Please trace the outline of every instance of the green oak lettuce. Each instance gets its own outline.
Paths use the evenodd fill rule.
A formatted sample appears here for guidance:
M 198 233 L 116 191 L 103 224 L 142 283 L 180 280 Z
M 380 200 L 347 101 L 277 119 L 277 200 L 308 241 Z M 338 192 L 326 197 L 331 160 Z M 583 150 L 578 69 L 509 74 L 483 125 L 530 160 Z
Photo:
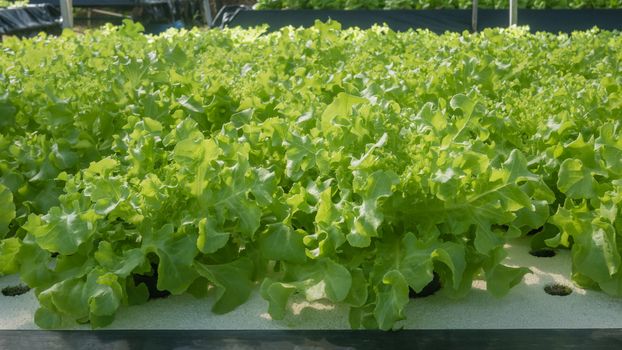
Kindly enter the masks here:
M 256 289 L 266 301 L 273 319 L 286 317 L 292 295 L 347 305 L 352 328 L 398 329 L 411 291 L 419 292 L 437 276 L 446 295 L 463 298 L 476 280 L 484 280 L 491 295 L 504 296 L 530 270 L 504 265 L 506 242 L 534 232 L 533 247 L 571 248 L 575 282 L 620 297 L 621 250 L 618 243 L 622 144 L 618 116 L 622 111 L 618 60 L 622 59 L 620 34 L 595 30 L 568 35 L 530 34 L 524 28 L 487 30 L 477 34 L 435 34 L 425 31 L 394 32 L 385 27 L 342 30 L 337 22 L 318 23 L 307 29 L 286 28 L 267 35 L 263 29 L 189 30 L 169 31 L 159 36 L 143 36 L 140 25 L 129 22 L 121 27 L 108 27 L 78 35 L 68 31 L 56 39 L 42 35 L 28 40 L 6 39 L 0 57 L 0 197 L 0 274 L 18 273 L 41 302 L 34 319 L 41 328 L 61 328 L 78 322 L 101 328 L 111 323 L 119 307 L 147 302 L 153 288 L 172 293 L 214 298 L 213 313 L 226 313 L 243 304 Z M 144 278 L 154 279 L 154 288 L 141 282 Z

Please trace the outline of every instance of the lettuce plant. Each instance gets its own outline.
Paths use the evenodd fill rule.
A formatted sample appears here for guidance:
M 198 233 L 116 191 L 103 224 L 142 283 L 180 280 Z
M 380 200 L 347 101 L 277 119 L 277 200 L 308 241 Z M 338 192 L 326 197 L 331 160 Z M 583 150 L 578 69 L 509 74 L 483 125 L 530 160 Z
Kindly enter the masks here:
M 263 29 L 173 30 L 158 36 L 143 36 L 141 26 L 127 21 L 123 27 L 106 27 L 80 35 L 67 31 L 59 38 L 6 39 L 0 59 L 0 274 L 17 273 L 34 291 L 41 305 L 34 318 L 41 328 L 60 328 L 78 322 L 101 328 L 111 323 L 120 306 L 144 303 L 157 291 L 215 298 L 213 312 L 226 313 L 243 304 L 256 288 L 269 303 L 269 311 L 274 319 L 285 317 L 291 295 L 300 294 L 310 301 L 323 299 L 349 306 L 351 327 L 390 329 L 400 326 L 410 289 L 418 293 L 437 276 L 444 294 L 457 298 L 468 294 L 474 280 L 485 280 L 489 293 L 502 297 L 530 270 L 503 264 L 507 241 L 536 232 L 532 245 L 572 249 L 573 279 L 581 285 L 622 296 L 620 280 L 619 213 L 622 144 L 620 140 L 620 66 L 622 40 L 619 34 L 595 30 L 568 35 L 530 34 L 524 28 L 486 30 L 477 34 L 434 34 L 427 31 L 394 32 L 385 27 L 342 30 L 337 22 L 317 23 L 309 29 L 286 28 L 268 35 Z

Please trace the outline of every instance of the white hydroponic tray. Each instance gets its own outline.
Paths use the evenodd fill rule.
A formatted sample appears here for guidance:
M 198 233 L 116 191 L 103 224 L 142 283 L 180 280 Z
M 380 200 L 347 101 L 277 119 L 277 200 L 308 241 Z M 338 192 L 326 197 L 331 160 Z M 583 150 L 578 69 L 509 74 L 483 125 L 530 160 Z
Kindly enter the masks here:
M 540 258 L 529 255 L 528 241 L 520 240 L 508 245 L 509 256 L 505 259 L 507 265 L 528 267 L 534 272 L 526 275 L 521 284 L 514 287 L 506 297 L 498 299 L 486 293 L 484 281 L 474 281 L 474 288 L 465 299 L 453 300 L 438 294 L 423 298 L 412 300 L 406 310 L 407 320 L 399 325 L 409 329 L 494 329 L 549 328 L 622 328 L 622 300 L 611 297 L 601 292 L 580 289 L 570 282 L 570 252 L 558 250 L 556 257 Z M 292 310 L 283 320 L 273 321 L 267 313 L 268 304 L 255 292 L 248 302 L 229 314 L 215 315 L 210 310 L 212 303 L 210 299 L 196 299 L 189 295 L 173 296 L 163 299 L 157 299 L 140 306 L 121 307 L 109 329 L 349 329 L 347 307 L 293 299 L 291 305 Z M 39 329 L 32 320 L 39 303 L 31 290 L 28 294 L 14 297 L 0 295 L 0 329 Z M 551 283 L 560 283 L 573 288 L 569 296 L 552 296 L 544 293 L 544 286 Z M 17 276 L 0 277 L 0 289 L 20 282 Z M 76 325 L 74 329 L 89 329 L 88 325 Z

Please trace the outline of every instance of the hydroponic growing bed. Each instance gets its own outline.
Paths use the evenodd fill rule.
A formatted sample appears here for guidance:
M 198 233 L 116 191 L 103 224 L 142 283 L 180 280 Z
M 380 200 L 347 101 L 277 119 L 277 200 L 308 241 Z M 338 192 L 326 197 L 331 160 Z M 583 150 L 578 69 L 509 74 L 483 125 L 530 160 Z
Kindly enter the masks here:
M 330 328 L 439 328 L 448 323 L 434 323 L 437 311 L 468 318 L 489 303 L 515 321 L 516 298 L 535 301 L 537 320 L 521 321 L 527 327 L 547 320 L 540 308 L 572 305 L 596 327 L 622 328 L 619 298 L 621 293 L 619 236 L 622 166 L 620 71 L 622 37 L 618 33 L 594 30 L 571 35 L 531 34 L 524 28 L 486 30 L 476 34 L 435 34 L 425 31 L 394 32 L 385 27 L 342 30 L 337 22 L 319 23 L 308 29 L 287 28 L 267 35 L 261 30 L 171 30 L 159 36 L 142 35 L 140 25 L 128 22 L 122 27 L 109 27 L 79 35 L 5 40 L 0 55 L 0 236 L 0 265 L 3 287 L 17 283 L 17 276 L 33 290 L 1 305 L 21 303 L 29 319 L 12 317 L 14 328 L 130 327 L 122 322 L 134 311 L 164 306 L 211 309 L 194 315 L 190 323 L 162 323 L 162 328 L 189 327 L 200 319 L 234 329 L 255 318 L 239 316 L 262 305 L 261 322 L 266 328 L 295 326 L 295 303 L 327 309 L 316 316 Z M 540 284 L 561 283 L 573 293 L 564 297 L 547 295 Z M 496 317 L 458 328 L 516 325 Z M 410 299 L 437 284 L 441 289 L 430 298 Z M 474 298 L 481 300 L 476 308 L 448 300 Z M 158 322 L 147 310 L 130 316 Z M 589 295 L 598 314 L 581 303 Z M 544 255 L 556 250 L 559 256 L 541 259 L 528 254 Z M 586 327 L 569 319 L 560 327 Z M 556 294 L 569 291 L 564 287 L 548 287 Z
M 215 20 L 214 27 L 235 27 L 250 28 L 267 24 L 270 30 L 277 30 L 289 26 L 312 26 L 315 20 L 325 21 L 332 20 L 340 22 L 344 28 L 356 27 L 367 30 L 377 24 L 385 24 L 394 31 L 406 31 L 410 29 L 425 29 L 441 34 L 445 32 L 480 31 L 487 28 L 508 27 L 508 10 L 496 9 L 478 9 L 475 22 L 472 9 L 437 9 L 415 10 L 311 10 L 307 9 L 285 10 L 252 10 L 234 6 L 223 9 Z M 580 30 L 589 30 L 595 27 L 608 30 L 622 30 L 622 9 L 518 9 L 517 26 L 528 26 L 532 32 L 545 31 L 553 33 L 570 33 Z
M 258 11 L 245 11 L 252 9 L 246 6 L 229 6 L 222 9 L 215 20 L 215 25 L 248 28 L 267 23 L 273 31 L 289 25 L 298 26 L 311 26 L 314 20 L 325 21 L 329 19 L 338 21 L 345 27 L 369 28 L 375 24 L 387 24 L 392 30 L 427 29 L 437 33 L 448 31 L 478 31 L 487 28 L 504 27 L 508 25 L 510 0 L 487 0 L 475 2 L 471 0 L 285 0 L 259 0 L 252 8 Z M 529 26 L 532 31 L 564 32 L 569 33 L 578 30 L 588 30 L 594 27 L 610 30 L 622 30 L 622 2 L 618 0 L 605 1 L 599 0 L 578 0 L 574 1 L 544 0 L 519 0 L 517 4 L 517 18 L 514 23 L 520 26 Z
M 538 257 L 531 255 L 527 239 L 512 241 L 507 247 L 509 256 L 503 263 L 513 266 L 528 266 L 532 272 L 504 298 L 496 298 L 486 291 L 486 284 L 480 280 L 474 281 L 472 292 L 464 298 L 454 300 L 440 291 L 424 297 L 412 298 L 404 310 L 407 320 L 399 323 L 396 328 L 423 330 L 438 329 L 529 329 L 571 329 L 575 332 L 581 329 L 606 329 L 622 327 L 622 303 L 602 293 L 583 289 L 571 283 L 570 254 L 566 251 L 557 251 L 553 257 Z M 347 306 L 323 301 L 308 301 L 302 296 L 293 297 L 288 306 L 288 313 L 282 320 L 273 320 L 267 311 L 269 304 L 255 290 L 246 303 L 230 313 L 221 316 L 210 311 L 214 304 L 214 298 L 198 299 L 190 295 L 171 296 L 154 300 L 139 306 L 121 307 L 114 322 L 105 328 L 109 330 L 140 329 L 165 330 L 262 330 L 266 331 L 287 330 L 349 330 Z M 0 329 L 23 330 L 39 329 L 32 318 L 39 306 L 35 294 L 31 291 L 19 296 L 0 296 Z M 20 284 L 17 276 L 0 278 L 0 289 Z M 569 288 L 568 295 L 552 292 L 547 287 L 556 285 Z M 68 325 L 68 329 L 82 330 L 91 328 L 88 324 Z
M 59 10 L 48 4 L 34 5 L 28 5 L 26 1 L 8 2 L 4 2 L 0 1 L 0 36 L 9 34 L 20 35 L 36 34 L 41 31 L 53 32 L 60 33 L 60 23 L 59 19 L 60 15 Z

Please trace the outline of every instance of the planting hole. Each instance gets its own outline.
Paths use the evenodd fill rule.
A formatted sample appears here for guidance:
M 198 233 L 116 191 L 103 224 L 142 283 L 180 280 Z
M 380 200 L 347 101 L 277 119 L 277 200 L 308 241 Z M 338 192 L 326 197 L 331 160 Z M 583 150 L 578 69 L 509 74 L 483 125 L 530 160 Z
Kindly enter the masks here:
M 553 257 L 557 254 L 556 253 L 553 249 L 546 248 L 543 248 L 541 249 L 532 250 L 528 253 L 531 255 L 537 257 Z
M 527 236 L 532 236 L 538 233 L 543 231 L 544 227 L 545 226 L 543 226 L 539 227 L 540 228 L 530 230 L 527 234 Z
M 421 298 L 426 297 L 432 295 L 437 292 L 441 288 L 440 279 L 437 273 L 435 271 L 434 273 L 434 277 L 432 281 L 424 287 L 421 291 L 417 293 L 411 288 L 409 288 L 409 298 Z
M 151 274 L 146 275 L 142 275 L 134 274 L 133 279 L 136 286 L 137 286 L 141 283 L 145 284 L 149 292 L 149 300 L 165 298 L 172 294 L 168 291 L 163 291 L 158 289 L 157 286 L 158 276 L 157 272 L 158 264 L 151 264 L 152 269 Z
M 3 288 L 1 292 L 4 296 L 18 296 L 27 293 L 30 289 L 28 286 L 21 284 L 16 286 L 11 286 Z
M 544 290 L 547 294 L 557 296 L 566 296 L 572 293 L 572 289 L 570 287 L 560 284 L 549 284 L 544 287 Z

